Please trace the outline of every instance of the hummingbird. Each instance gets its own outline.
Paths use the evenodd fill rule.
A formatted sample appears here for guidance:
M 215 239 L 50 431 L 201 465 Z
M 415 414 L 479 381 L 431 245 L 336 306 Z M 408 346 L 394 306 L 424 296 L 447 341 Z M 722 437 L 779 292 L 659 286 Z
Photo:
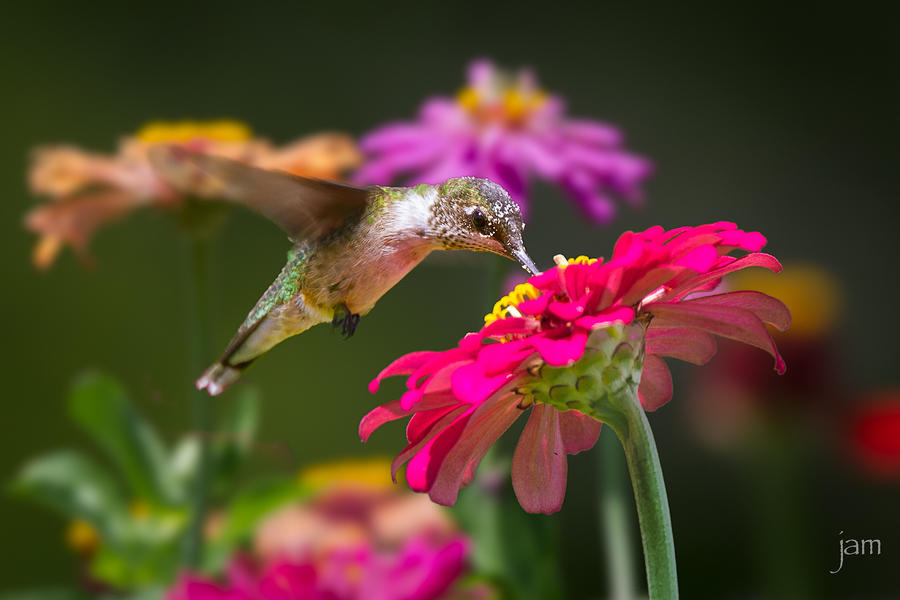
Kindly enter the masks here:
M 531 275 L 539 272 L 523 245 L 524 224 L 518 205 L 501 186 L 485 178 L 455 177 L 436 185 L 421 184 L 410 187 L 356 186 L 257 168 L 237 161 L 191 151 L 179 146 L 159 145 L 150 150 L 150 161 L 166 183 L 183 192 L 216 198 L 250 207 L 280 226 L 293 244 L 283 268 L 249 313 L 217 361 L 196 380 L 196 387 L 216 397 L 238 380 L 248 366 L 284 339 L 301 333 L 317 324 L 330 322 L 348 338 L 356 331 L 361 315 L 366 315 L 380 298 L 434 250 L 466 250 L 491 252 L 516 261 Z

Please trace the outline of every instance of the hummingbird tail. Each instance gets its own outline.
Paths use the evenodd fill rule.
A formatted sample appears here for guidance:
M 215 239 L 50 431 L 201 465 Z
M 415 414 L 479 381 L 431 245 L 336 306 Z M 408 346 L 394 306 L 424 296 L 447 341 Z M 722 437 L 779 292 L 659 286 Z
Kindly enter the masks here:
M 216 396 L 220 394 L 239 379 L 243 369 L 238 367 L 227 365 L 220 362 L 216 362 L 207 369 L 195 383 L 197 390 L 206 390 L 212 396 Z

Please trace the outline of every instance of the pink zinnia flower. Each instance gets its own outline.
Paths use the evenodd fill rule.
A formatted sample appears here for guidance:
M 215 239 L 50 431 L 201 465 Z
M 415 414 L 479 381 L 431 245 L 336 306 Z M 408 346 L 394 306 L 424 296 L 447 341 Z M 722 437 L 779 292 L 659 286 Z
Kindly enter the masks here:
M 650 161 L 623 150 L 623 136 L 618 128 L 598 121 L 566 118 L 562 99 L 541 91 L 531 70 L 522 70 L 514 77 L 497 70 L 488 60 L 477 60 L 468 67 L 468 83 L 455 98 L 437 97 L 426 101 L 420 109 L 418 121 L 388 124 L 365 136 L 360 145 L 369 156 L 368 161 L 355 176 L 356 181 L 365 184 L 388 184 L 398 179 L 406 183 L 437 183 L 452 177 L 471 176 L 488 178 L 502 185 L 526 213 L 530 181 L 536 176 L 556 183 L 569 194 L 588 218 L 599 223 L 610 222 L 615 210 L 612 198 L 619 197 L 636 204 L 641 200 L 640 186 L 653 170 Z
M 764 323 L 785 330 L 791 318 L 782 302 L 754 290 L 692 296 L 715 288 L 724 275 L 756 265 L 780 272 L 781 265 L 773 256 L 758 252 L 766 240 L 761 234 L 744 232 L 729 222 L 667 230 L 657 226 L 640 233 L 627 232 L 619 238 L 610 261 L 578 259 L 535 276 L 497 304 L 480 332 L 466 335 L 455 348 L 442 352 L 414 352 L 391 363 L 369 386 L 374 393 L 385 376 L 408 375 L 408 390 L 401 398 L 370 411 L 359 426 L 363 441 L 383 423 L 412 415 L 406 432 L 409 444 L 393 463 L 393 474 L 408 460 L 406 479 L 413 490 L 427 492 L 436 503 L 453 505 L 461 488 L 472 482 L 480 459 L 501 434 L 528 408 L 531 413 L 515 451 L 512 468 L 513 487 L 522 506 L 529 512 L 554 512 L 562 506 L 566 482 L 566 456 L 594 446 L 605 414 L 604 399 L 620 390 L 634 387 L 645 410 L 655 410 L 672 397 L 672 380 L 663 356 L 703 365 L 717 349 L 713 334 L 733 339 L 764 349 L 775 357 L 775 369 L 781 374 L 786 368 Z M 749 251 L 741 257 L 729 256 L 735 250 Z

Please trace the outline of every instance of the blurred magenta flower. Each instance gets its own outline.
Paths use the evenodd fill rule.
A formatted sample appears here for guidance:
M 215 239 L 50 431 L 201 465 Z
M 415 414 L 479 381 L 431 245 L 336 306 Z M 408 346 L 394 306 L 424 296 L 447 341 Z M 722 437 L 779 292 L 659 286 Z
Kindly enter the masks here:
M 154 122 L 143 127 L 135 135 L 123 137 L 115 155 L 94 154 L 68 145 L 42 147 L 35 150 L 29 173 L 29 186 L 34 194 L 46 196 L 50 201 L 31 210 L 25 217 L 25 228 L 41 236 L 33 254 L 33 263 L 39 268 L 49 268 L 64 243 L 85 256 L 88 242 L 98 228 L 123 217 L 143 205 L 169 209 L 178 205 L 184 198 L 167 186 L 154 171 L 147 157 L 147 149 L 156 144 L 181 144 L 191 149 L 246 162 L 263 168 L 285 170 L 296 174 L 336 180 L 359 163 L 361 157 L 351 137 L 337 133 L 323 133 L 298 140 L 282 147 L 275 147 L 265 139 L 254 137 L 249 127 L 240 122 L 223 120 L 204 122 Z M 195 195 L 202 196 L 204 190 L 197 190 Z
M 338 460 L 313 466 L 302 472 L 298 480 L 310 495 L 272 511 L 257 524 L 251 545 L 252 553 L 232 557 L 221 580 L 217 580 L 186 572 L 168 593 L 168 600 L 269 600 L 310 599 L 335 600 L 426 600 L 480 589 L 458 580 L 467 569 L 471 543 L 458 530 L 445 511 L 423 497 L 398 488 L 387 475 L 388 459 Z
M 525 68 L 514 76 L 498 70 L 488 60 L 476 60 L 468 66 L 468 83 L 455 98 L 437 97 L 426 101 L 421 107 L 417 121 L 387 124 L 366 135 L 360 144 L 369 159 L 354 177 L 357 182 L 367 184 L 388 184 L 398 179 L 405 183 L 437 183 L 452 177 L 471 176 L 488 178 L 502 185 L 526 213 L 528 192 L 534 176 L 553 182 L 564 189 L 588 218 L 599 223 L 608 223 L 616 212 L 612 198 L 619 197 L 633 203 L 641 201 L 640 186 L 653 170 L 650 161 L 623 150 L 623 134 L 615 126 L 592 120 L 566 118 L 562 98 L 546 94 L 540 89 L 533 73 Z
M 867 471 L 876 476 L 886 478 L 897 478 L 900 474 L 900 391 L 894 390 L 874 395 L 859 404 L 856 408 L 850 422 L 850 437 L 853 452 Z
M 775 358 L 775 368 L 780 374 L 786 367 L 764 323 L 783 330 L 789 325 L 790 313 L 779 300 L 752 290 L 690 297 L 717 287 L 724 275 L 756 265 L 780 272 L 781 265 L 773 256 L 758 252 L 767 240 L 757 232 L 746 233 L 729 222 L 667 230 L 657 226 L 640 233 L 627 232 L 620 237 L 609 261 L 557 257 L 558 266 L 529 280 L 496 304 L 481 332 L 467 334 L 455 348 L 442 352 L 416 352 L 397 359 L 369 384 L 374 393 L 385 376 L 408 375 L 408 391 L 399 399 L 372 410 L 359 425 L 363 441 L 386 422 L 412 415 L 407 428 L 408 445 L 392 464 L 393 475 L 408 460 L 406 479 L 413 490 L 425 492 L 438 504 L 453 505 L 461 488 L 472 482 L 478 463 L 488 449 L 525 409 L 532 408 L 514 455 L 511 475 L 516 494 L 525 511 L 551 513 L 561 508 L 566 488 L 566 456 L 590 448 L 596 441 L 604 415 L 600 401 L 608 394 L 638 382 L 637 393 L 644 410 L 655 410 L 672 397 L 672 380 L 663 355 L 703 365 L 717 349 L 713 335 L 734 339 L 767 351 Z M 741 257 L 729 256 L 733 250 L 749 251 Z
M 280 560 L 258 567 L 245 557 L 235 558 L 229 565 L 224 582 L 218 583 L 197 575 L 184 574 L 166 596 L 170 600 L 427 600 L 441 598 L 453 585 L 465 569 L 468 546 L 464 538 L 457 538 L 446 543 L 436 544 L 420 539 L 412 539 L 395 552 L 377 551 L 366 545 L 333 552 L 326 556 L 306 561 Z

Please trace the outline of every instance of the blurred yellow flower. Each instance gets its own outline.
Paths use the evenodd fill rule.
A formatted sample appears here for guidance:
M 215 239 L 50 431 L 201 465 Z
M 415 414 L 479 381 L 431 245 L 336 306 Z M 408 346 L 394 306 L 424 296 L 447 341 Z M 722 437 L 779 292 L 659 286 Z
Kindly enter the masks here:
M 839 284 L 831 273 L 821 267 L 809 264 L 786 264 L 782 273 L 778 275 L 762 269 L 745 270 L 734 275 L 730 283 L 736 289 L 755 289 L 782 300 L 791 312 L 792 319 L 790 330 L 782 335 L 793 337 L 815 336 L 825 334 L 833 327 L 842 307 L 842 296 Z
M 151 122 L 145 125 L 137 132 L 136 137 L 143 143 L 174 143 L 179 142 L 186 143 L 198 138 L 226 142 L 244 141 L 252 138 L 252 130 L 245 124 L 235 120 L 195 121 L 186 120 L 177 122 L 157 121 Z
M 356 486 L 377 490 L 392 489 L 394 485 L 389 474 L 390 470 L 391 459 L 386 457 L 363 459 L 348 459 L 318 464 L 305 468 L 299 475 L 300 482 L 316 489 L 343 485 Z
M 63 245 L 69 245 L 84 256 L 90 239 L 98 228 L 123 217 L 139 206 L 152 205 L 164 208 L 177 206 L 184 198 L 158 178 L 148 159 L 148 149 L 158 143 L 181 144 L 193 150 L 241 161 L 261 168 L 282 170 L 301 175 L 325 179 L 339 180 L 360 162 L 361 156 L 352 138 L 342 133 L 323 133 L 300 139 L 281 147 L 275 147 L 265 139 L 253 137 L 250 127 L 235 120 L 206 121 L 150 122 L 133 135 L 122 138 L 116 153 L 112 155 L 90 153 L 72 146 L 52 146 L 35 149 L 28 176 L 29 186 L 34 194 L 47 197 L 49 201 L 31 210 L 25 217 L 25 227 L 40 236 L 31 259 L 38 268 L 49 268 Z M 195 195 L 203 196 L 203 190 L 197 190 Z

